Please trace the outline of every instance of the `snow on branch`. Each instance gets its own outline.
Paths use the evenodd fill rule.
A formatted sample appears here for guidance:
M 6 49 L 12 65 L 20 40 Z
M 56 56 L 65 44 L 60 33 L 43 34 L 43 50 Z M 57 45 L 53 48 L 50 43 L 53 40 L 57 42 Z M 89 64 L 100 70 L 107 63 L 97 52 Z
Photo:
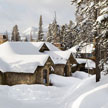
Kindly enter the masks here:
M 108 14 L 103 14 L 105 15 L 102 15 L 97 18 L 97 22 L 101 23 L 103 20 L 108 18 Z

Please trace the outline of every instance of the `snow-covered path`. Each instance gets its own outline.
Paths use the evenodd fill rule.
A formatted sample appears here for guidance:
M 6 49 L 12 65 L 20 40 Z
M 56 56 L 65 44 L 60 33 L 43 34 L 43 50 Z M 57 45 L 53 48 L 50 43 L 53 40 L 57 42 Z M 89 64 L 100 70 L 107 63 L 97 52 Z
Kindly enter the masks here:
M 75 89 L 73 93 L 70 93 L 70 97 L 67 97 L 69 98 L 65 100 L 67 100 L 67 106 L 64 108 L 108 108 L 108 104 L 106 104 L 108 99 L 108 93 L 105 91 L 108 91 L 108 74 L 107 76 L 103 76 L 102 74 L 102 78 L 100 82 L 96 83 L 95 80 L 95 76 L 93 76 L 82 81 Z M 105 102 L 104 100 L 105 98 Z
M 108 94 L 106 97 L 106 94 L 108 90 L 108 84 L 104 84 L 106 85 L 100 86 L 83 94 L 75 101 L 74 102 L 72 106 L 72 108 L 87 108 L 85 107 L 90 108 L 102 108 L 104 104 L 108 102 Z
M 95 76 L 87 77 L 89 76 L 84 73 L 80 74 L 82 73 L 77 72 L 76 75 L 72 75 L 75 77 L 64 77 L 55 75 L 51 75 L 50 77 L 51 81 L 54 85 L 55 86 L 34 85 L 18 85 L 10 87 L 8 86 L 0 86 L 0 108 L 44 108 L 42 107 L 47 108 L 108 108 L 107 99 L 108 101 L 108 78 L 107 78 L 108 76 L 102 76 L 101 82 L 97 83 L 95 81 Z

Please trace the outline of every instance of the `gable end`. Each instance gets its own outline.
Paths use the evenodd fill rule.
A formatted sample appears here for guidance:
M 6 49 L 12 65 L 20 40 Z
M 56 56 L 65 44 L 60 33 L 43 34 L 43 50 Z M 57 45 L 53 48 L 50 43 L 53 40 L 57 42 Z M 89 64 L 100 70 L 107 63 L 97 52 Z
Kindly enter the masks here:
M 39 52 L 50 51 L 46 44 L 44 43 L 40 49 Z

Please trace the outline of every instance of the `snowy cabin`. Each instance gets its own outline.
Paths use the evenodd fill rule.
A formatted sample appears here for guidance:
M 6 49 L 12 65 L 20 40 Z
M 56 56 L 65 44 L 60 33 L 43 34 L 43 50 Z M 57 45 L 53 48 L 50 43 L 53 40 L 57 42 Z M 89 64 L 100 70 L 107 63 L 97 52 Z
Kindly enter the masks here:
M 95 48 L 93 43 L 84 43 L 81 45 L 77 45 L 69 49 L 69 51 L 70 51 L 75 54 L 76 57 L 78 57 L 82 58 L 95 60 L 94 52 Z
M 49 85 L 50 83 L 49 78 L 49 74 L 53 73 L 61 75 L 70 76 L 72 71 L 71 72 L 72 66 L 73 64 L 77 64 L 77 62 L 73 56 L 71 52 L 67 51 L 62 51 L 50 43 L 46 42 L 5 42 L 4 44 L 0 45 L 0 84 L 8 85 L 25 84 L 42 84 Z
M 75 70 L 79 71 L 83 71 L 88 73 L 91 74 L 95 74 L 95 70 L 96 68 L 94 60 L 95 60 L 94 51 L 95 47 L 94 49 L 94 44 L 90 43 L 85 43 L 81 46 L 83 47 L 79 47 L 79 45 L 77 45 L 69 49 L 68 51 L 71 51 L 74 55 L 76 58 L 77 63 L 78 63 L 77 67 L 75 67 Z
M 76 59 L 78 63 L 77 67 L 77 71 L 82 71 L 86 72 L 90 74 L 96 74 L 95 71 L 96 73 L 95 68 L 96 70 L 96 65 L 94 61 L 89 59 L 85 59 L 77 58 Z

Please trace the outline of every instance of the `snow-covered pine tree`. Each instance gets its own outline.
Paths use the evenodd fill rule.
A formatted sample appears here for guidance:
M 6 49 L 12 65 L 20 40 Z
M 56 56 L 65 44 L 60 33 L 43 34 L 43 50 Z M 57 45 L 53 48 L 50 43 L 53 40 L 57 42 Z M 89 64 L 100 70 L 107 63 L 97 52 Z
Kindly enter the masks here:
M 66 24 L 62 26 L 64 27 L 61 29 L 61 36 L 59 37 L 63 38 L 63 42 L 65 46 L 65 49 L 71 48 L 74 44 L 75 45 L 76 34 L 76 30 L 75 25 L 71 20 L 69 23 L 70 24 Z
M 100 58 L 100 64 L 102 68 L 102 70 L 103 68 L 106 73 L 108 70 L 107 65 L 108 67 L 108 0 L 101 0 L 99 1 L 98 2 L 96 5 L 97 10 L 98 8 L 98 12 L 96 22 L 94 25 L 94 26 L 97 30 L 98 34 L 99 42 L 98 42 L 100 46 L 101 57 Z
M 55 17 L 52 24 L 49 25 L 48 30 L 47 37 L 47 41 L 54 43 L 60 43 L 60 27 L 57 23 L 56 17 L 56 13 L 55 12 Z
M 20 39 L 18 27 L 16 24 L 13 28 L 12 35 L 11 41 L 12 40 L 13 41 L 19 41 Z
M 74 3 L 76 6 L 76 20 L 79 31 L 78 35 L 80 42 L 88 40 L 88 36 L 89 38 L 90 43 L 92 40 L 93 42 L 93 35 L 91 31 L 92 31 L 93 25 L 95 21 L 94 20 L 94 11 L 93 13 L 94 9 L 94 0 L 88 1 L 90 0 L 73 0 L 72 3 Z
M 65 25 L 63 25 L 61 26 L 60 35 L 60 41 L 62 45 L 63 49 L 65 49 L 65 42 L 66 30 Z
M 52 24 L 49 24 L 48 29 L 47 36 L 47 40 L 46 41 L 48 42 L 52 42 L 53 38 L 52 31 Z
M 57 23 L 56 17 L 56 13 L 55 12 L 55 17 L 53 22 L 52 25 L 52 31 L 53 41 L 52 39 L 53 43 L 60 43 L 60 27 Z
M 52 42 L 56 43 L 60 43 L 60 26 L 58 25 L 54 25 L 54 26 L 53 30 L 54 29 L 53 33 L 53 37 L 54 41 Z
M 38 36 L 38 40 L 36 41 L 44 41 L 43 37 L 44 35 L 42 27 L 43 24 L 42 19 L 42 15 L 40 15 L 39 26 Z
M 107 36 L 108 24 L 108 0 L 90 0 L 92 1 L 86 0 L 73 0 L 72 3 L 75 3 L 77 8 L 76 15 L 77 20 L 77 24 L 80 28 L 79 33 L 79 38 L 85 39 L 84 40 L 85 42 L 92 41 L 93 37 L 95 40 L 95 48 L 96 64 L 96 81 L 99 81 L 100 79 L 100 68 L 98 67 L 102 67 L 104 62 L 104 66 L 106 61 L 106 65 L 107 63 L 108 53 L 106 52 L 108 52 L 107 48 L 108 40 Z M 94 30 L 94 36 L 93 34 L 92 30 L 93 32 Z M 98 64 L 101 63 L 100 65 Z

